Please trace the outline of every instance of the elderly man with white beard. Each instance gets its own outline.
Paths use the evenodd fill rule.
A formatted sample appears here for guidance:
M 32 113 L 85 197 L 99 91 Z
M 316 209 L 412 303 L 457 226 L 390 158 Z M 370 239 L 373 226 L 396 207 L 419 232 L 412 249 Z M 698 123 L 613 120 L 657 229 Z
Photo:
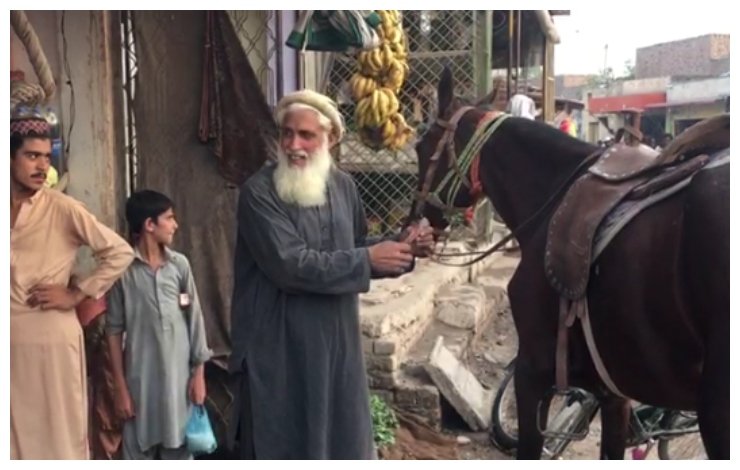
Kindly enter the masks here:
M 413 269 L 414 257 L 429 255 L 434 244 L 430 228 L 415 226 L 394 240 L 368 240 L 365 213 L 353 178 L 335 167 L 329 149 L 341 140 L 344 130 L 341 116 L 331 98 L 305 89 L 282 98 L 275 111 L 280 131 L 278 163 L 268 163 L 245 183 L 240 192 L 232 310 L 230 371 L 235 375 L 236 393 L 230 429 L 231 440 L 237 441 L 241 459 L 371 459 L 376 457 L 369 405 L 369 392 L 362 347 L 357 294 L 368 291 L 371 278 L 397 276 Z

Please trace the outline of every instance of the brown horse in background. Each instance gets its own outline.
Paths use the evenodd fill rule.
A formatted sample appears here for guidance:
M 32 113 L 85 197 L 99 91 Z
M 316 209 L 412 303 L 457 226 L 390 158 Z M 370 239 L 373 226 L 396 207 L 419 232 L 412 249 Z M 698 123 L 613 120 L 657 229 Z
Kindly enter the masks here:
M 730 180 L 729 164 L 699 171 L 687 187 L 641 212 L 615 237 L 592 266 L 587 300 L 595 342 L 612 380 L 627 397 L 644 403 L 673 409 L 697 411 L 702 439 L 709 457 L 726 459 L 730 457 L 729 312 L 730 248 L 729 205 Z M 515 378 L 519 426 L 518 458 L 539 458 L 544 440 L 537 427 L 537 405 L 542 402 L 541 414 L 547 417 L 547 394 L 555 382 L 555 356 L 558 327 L 559 296 L 547 280 L 544 267 L 548 223 L 557 205 L 545 206 L 553 196 L 562 197 L 560 187 L 577 173 L 585 158 L 598 150 L 595 146 L 573 138 L 544 123 L 511 117 L 505 120 L 481 148 L 479 173 L 483 191 L 509 228 L 523 227 L 515 233 L 521 249 L 521 261 L 507 289 L 519 341 Z M 456 194 L 448 194 L 450 185 L 438 188 L 446 173 L 455 169 L 448 149 L 439 143 L 451 131 L 455 153 L 459 156 L 486 110 L 473 108 L 464 113 L 456 125 L 449 120 L 464 104 L 454 97 L 452 73 L 445 69 L 438 87 L 438 121 L 417 143 L 421 211 L 438 230 L 449 225 L 443 210 L 425 200 L 425 183 L 458 208 L 468 207 L 475 202 L 464 184 Z M 624 458 L 629 412 L 629 401 L 609 392 L 595 370 L 580 326 L 568 330 L 568 382 L 597 394 L 602 404 L 602 458 Z

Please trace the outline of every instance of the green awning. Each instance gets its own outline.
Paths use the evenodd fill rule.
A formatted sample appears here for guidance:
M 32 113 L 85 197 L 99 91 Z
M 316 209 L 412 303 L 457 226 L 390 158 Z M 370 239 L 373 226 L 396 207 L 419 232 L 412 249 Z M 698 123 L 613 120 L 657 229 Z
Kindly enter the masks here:
M 339 52 L 350 52 L 357 49 L 372 49 L 380 45 L 380 39 L 375 29 L 381 22 L 379 15 L 371 10 L 320 10 L 318 11 L 303 11 L 296 26 L 291 33 L 286 43 L 287 46 L 300 50 Z

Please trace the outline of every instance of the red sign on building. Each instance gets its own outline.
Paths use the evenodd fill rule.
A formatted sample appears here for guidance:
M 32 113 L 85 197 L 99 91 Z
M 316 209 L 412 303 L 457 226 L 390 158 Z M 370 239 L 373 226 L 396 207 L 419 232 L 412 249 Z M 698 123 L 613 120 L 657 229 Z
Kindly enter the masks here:
M 594 114 L 611 113 L 630 110 L 644 111 L 647 106 L 651 105 L 662 104 L 666 102 L 666 93 L 662 92 L 650 93 L 603 97 L 593 97 L 588 99 L 589 113 Z

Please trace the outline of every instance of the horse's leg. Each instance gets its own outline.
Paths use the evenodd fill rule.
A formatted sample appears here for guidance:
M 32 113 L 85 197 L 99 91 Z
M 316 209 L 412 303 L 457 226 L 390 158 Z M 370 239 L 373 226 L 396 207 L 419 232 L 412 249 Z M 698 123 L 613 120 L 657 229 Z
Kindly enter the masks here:
M 624 458 L 631 406 L 628 400 L 612 394 L 608 394 L 599 400 L 602 426 L 600 454 L 600 459 L 613 460 L 620 460 Z
M 707 455 L 711 459 L 730 459 L 730 386 L 729 382 L 730 334 L 724 328 L 710 334 L 705 343 L 705 359 L 699 391 L 698 415 L 700 431 Z
M 540 459 L 542 454 L 544 439 L 538 428 L 538 420 L 537 409 L 547 390 L 548 386 L 547 376 L 544 376 L 533 369 L 527 361 L 518 356 L 514 377 L 515 383 L 518 420 L 518 436 L 517 459 L 522 460 Z M 542 408 L 545 418 L 547 415 L 547 407 L 544 402 Z
M 544 440 L 538 428 L 537 409 L 540 402 L 554 384 L 555 368 L 554 355 L 556 339 L 558 314 L 557 306 L 558 298 L 545 277 L 542 261 L 544 257 L 544 242 L 547 226 L 542 227 L 536 240 L 530 240 L 529 249 L 522 249 L 522 258 L 508 286 L 508 293 L 519 342 L 516 368 L 514 377 L 517 396 L 518 422 L 518 438 L 517 459 L 540 459 Z M 547 407 L 543 404 L 541 412 L 547 414 Z

